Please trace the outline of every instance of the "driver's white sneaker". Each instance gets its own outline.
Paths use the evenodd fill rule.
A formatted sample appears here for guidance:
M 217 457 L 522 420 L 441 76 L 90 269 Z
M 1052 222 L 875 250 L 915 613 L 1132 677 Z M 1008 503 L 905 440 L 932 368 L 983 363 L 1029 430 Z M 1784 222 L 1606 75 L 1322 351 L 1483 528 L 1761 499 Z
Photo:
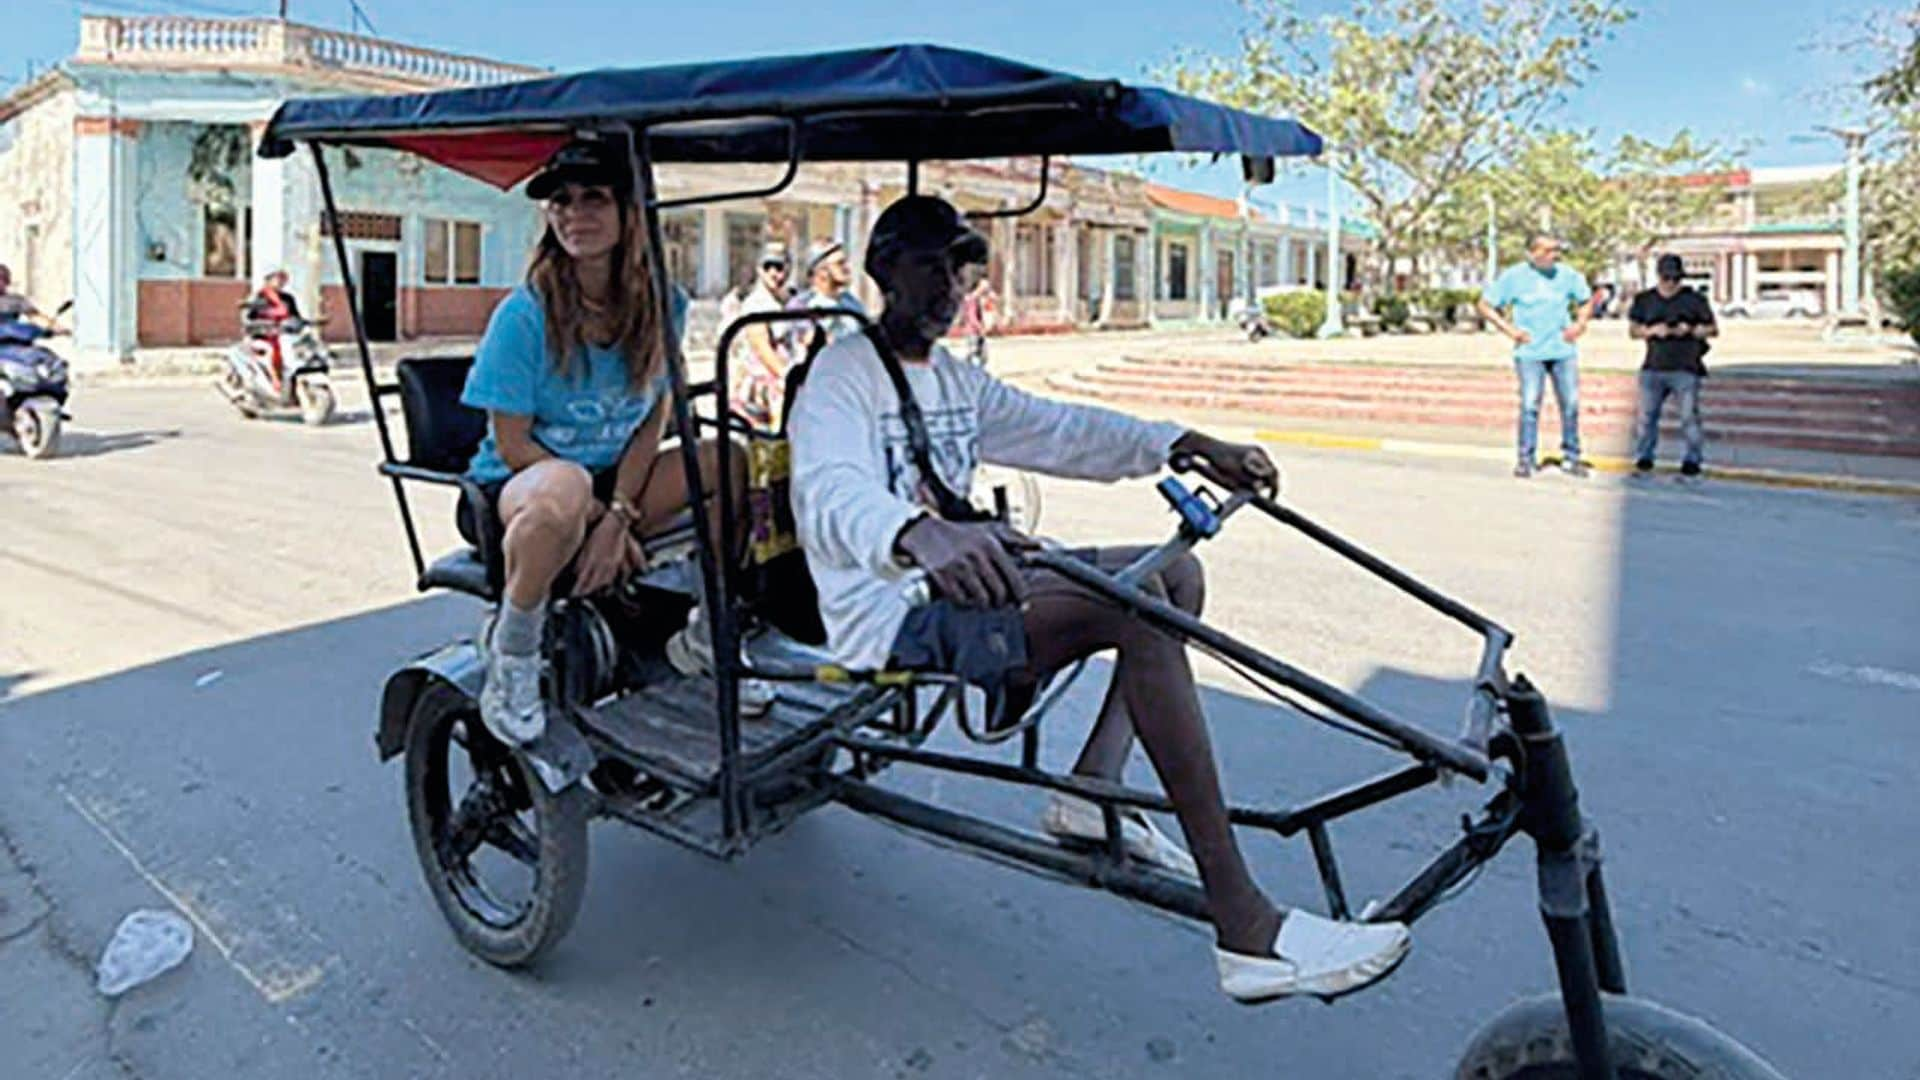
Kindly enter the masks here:
M 714 653 L 711 636 L 700 608 L 695 607 L 690 615 L 688 624 L 666 641 L 664 649 L 668 663 L 683 675 L 712 675 L 714 668 Z M 777 696 L 774 686 L 766 680 L 743 678 L 738 681 L 738 701 L 740 714 L 756 717 L 764 714 L 771 708 Z
M 1221 989 L 1241 1003 L 1255 1003 L 1295 994 L 1338 995 L 1364 987 L 1391 972 L 1410 950 L 1411 936 L 1405 925 L 1396 922 L 1376 923 L 1339 922 L 1297 909 L 1286 914 L 1269 956 L 1255 956 L 1215 949 Z

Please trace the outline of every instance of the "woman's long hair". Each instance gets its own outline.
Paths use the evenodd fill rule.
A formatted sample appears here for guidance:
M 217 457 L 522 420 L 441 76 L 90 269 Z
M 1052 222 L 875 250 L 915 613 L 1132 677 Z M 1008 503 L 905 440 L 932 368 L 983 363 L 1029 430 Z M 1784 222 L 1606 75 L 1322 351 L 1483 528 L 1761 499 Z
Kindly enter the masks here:
M 614 196 L 620 213 L 620 238 L 611 254 L 606 323 L 615 330 L 612 343 L 600 343 L 619 351 L 626 361 L 629 387 L 638 390 L 664 363 L 665 343 L 655 302 L 641 215 L 631 199 L 616 189 Z M 552 225 L 548 223 L 530 262 L 527 276 L 544 308 L 547 351 L 556 372 L 564 378 L 571 376 L 574 356 L 587 346 L 585 327 L 590 310 L 576 274 L 574 261 L 561 244 Z

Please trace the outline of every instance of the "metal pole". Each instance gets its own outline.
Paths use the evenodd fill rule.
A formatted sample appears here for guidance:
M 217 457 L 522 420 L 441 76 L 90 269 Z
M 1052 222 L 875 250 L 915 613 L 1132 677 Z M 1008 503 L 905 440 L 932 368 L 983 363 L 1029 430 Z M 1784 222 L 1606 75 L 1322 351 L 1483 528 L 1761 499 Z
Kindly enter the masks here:
M 1484 284 L 1490 287 L 1497 275 L 1497 236 L 1495 215 L 1496 211 L 1493 193 L 1489 191 L 1484 196 L 1487 212 L 1485 252 Z
M 1860 203 L 1861 173 L 1861 159 L 1865 133 L 1856 129 L 1841 132 L 1847 151 L 1845 170 L 1845 232 L 1841 288 L 1841 309 L 1846 315 L 1858 315 L 1860 307 L 1862 271 Z
M 1340 247 L 1341 223 L 1338 202 L 1338 176 L 1333 149 L 1328 147 L 1324 159 L 1327 172 L 1327 210 L 1328 226 L 1326 268 L 1326 317 L 1316 334 L 1323 339 L 1341 336 L 1344 330 L 1340 300 Z

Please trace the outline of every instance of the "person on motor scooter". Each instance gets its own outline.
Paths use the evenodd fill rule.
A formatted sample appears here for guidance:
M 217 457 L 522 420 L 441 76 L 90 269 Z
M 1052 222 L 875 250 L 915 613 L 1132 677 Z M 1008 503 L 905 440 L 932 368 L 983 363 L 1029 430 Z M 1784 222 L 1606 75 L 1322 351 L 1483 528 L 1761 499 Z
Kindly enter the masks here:
M 250 323 L 270 323 L 274 328 L 273 332 L 258 335 L 270 344 L 273 376 L 276 392 L 280 388 L 284 371 L 280 328 L 289 322 L 303 321 L 296 298 L 286 289 L 291 276 L 283 269 L 274 269 L 264 276 L 260 290 L 246 302 L 244 316 Z
M 35 306 L 27 297 L 11 292 L 12 279 L 10 267 L 0 263 L 0 321 L 19 319 L 31 319 L 41 314 Z
M 1237 487 L 1273 489 L 1278 472 L 1263 450 L 1166 423 L 1150 423 L 1111 410 L 1044 399 L 1007 385 L 941 346 L 988 251 L 986 242 L 945 200 L 909 195 L 884 210 L 869 237 L 865 266 L 886 297 L 876 332 L 845 337 L 822 352 L 791 408 L 794 512 L 835 660 L 855 668 L 942 671 L 961 675 L 1004 702 L 1030 701 L 1039 682 L 1092 653 L 1113 649 L 1119 654 L 1106 700 L 1073 772 L 1086 778 L 1119 779 L 1137 735 L 1168 794 L 1192 854 L 1161 834 L 1143 812 L 1122 810 L 1122 841 L 1130 856 L 1170 872 L 1200 878 L 1216 930 L 1215 958 L 1222 991 L 1241 1001 L 1354 990 L 1386 975 L 1407 952 L 1411 940 L 1404 925 L 1337 922 L 1274 904 L 1254 882 L 1233 834 L 1184 643 L 1067 577 L 1020 563 L 1018 553 L 1036 544 L 998 522 L 965 521 L 962 505 L 981 461 L 1064 476 L 1109 481 L 1154 473 L 1176 453 L 1194 456 Z M 1102 810 L 1088 801 L 1055 795 L 1041 819 L 1045 831 L 1066 843 L 1100 843 L 1105 835 Z M 1200 610 L 1205 586 L 1199 561 L 1188 554 L 1144 582 L 1142 588 L 1193 614 Z M 916 439 L 881 347 L 893 353 L 928 436 Z M 1111 574 L 1130 563 L 1142 549 L 1106 548 L 1082 555 Z M 928 577 L 938 597 L 915 607 L 905 577 L 916 570 Z

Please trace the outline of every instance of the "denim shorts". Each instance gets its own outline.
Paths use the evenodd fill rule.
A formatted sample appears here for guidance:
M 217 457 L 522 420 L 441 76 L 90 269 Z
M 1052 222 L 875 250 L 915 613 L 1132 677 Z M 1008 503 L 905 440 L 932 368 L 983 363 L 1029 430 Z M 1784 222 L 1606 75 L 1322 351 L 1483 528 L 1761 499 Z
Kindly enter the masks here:
M 961 606 L 943 598 L 912 609 L 896 634 L 887 667 L 895 670 L 948 672 L 990 692 L 1000 690 L 1010 678 L 1026 671 L 1029 664 L 1029 650 L 1023 611 L 1016 607 L 975 608 Z

